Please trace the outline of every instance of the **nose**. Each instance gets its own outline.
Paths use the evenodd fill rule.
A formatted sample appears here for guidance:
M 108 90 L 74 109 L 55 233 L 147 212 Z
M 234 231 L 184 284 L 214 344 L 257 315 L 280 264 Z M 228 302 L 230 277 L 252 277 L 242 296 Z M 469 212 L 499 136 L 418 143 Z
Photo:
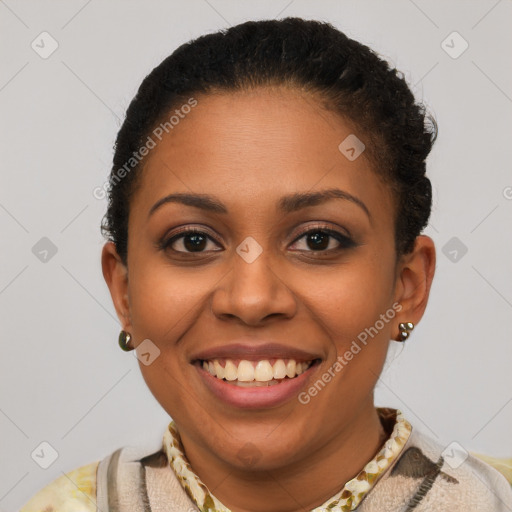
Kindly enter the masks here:
M 297 307 L 296 298 L 287 281 L 286 276 L 282 269 L 282 265 L 278 265 L 275 260 L 271 258 L 269 252 L 264 250 L 254 261 L 244 259 L 238 253 L 234 254 L 232 268 L 218 284 L 211 298 L 211 310 L 219 319 L 235 318 L 242 323 L 253 326 L 257 326 L 269 321 L 270 318 L 290 319 L 295 315 Z

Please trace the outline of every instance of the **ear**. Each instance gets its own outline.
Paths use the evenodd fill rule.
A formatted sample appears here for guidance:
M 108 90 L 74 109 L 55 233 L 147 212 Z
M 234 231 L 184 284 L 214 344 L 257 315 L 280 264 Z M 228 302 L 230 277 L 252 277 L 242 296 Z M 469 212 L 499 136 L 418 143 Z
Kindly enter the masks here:
M 395 301 L 401 304 L 402 308 L 397 316 L 399 322 L 411 322 L 416 325 L 421 319 L 426 308 L 435 271 L 436 259 L 435 245 L 432 239 L 425 235 L 420 235 L 416 239 L 414 248 L 412 252 L 402 256 L 397 266 L 397 276 L 395 284 Z M 398 331 L 395 337 L 398 338 Z
M 117 252 L 114 242 L 107 242 L 103 248 L 101 258 L 102 270 L 104 278 L 110 291 L 111 297 L 123 330 L 129 331 L 131 329 L 130 310 L 128 295 L 128 271 Z

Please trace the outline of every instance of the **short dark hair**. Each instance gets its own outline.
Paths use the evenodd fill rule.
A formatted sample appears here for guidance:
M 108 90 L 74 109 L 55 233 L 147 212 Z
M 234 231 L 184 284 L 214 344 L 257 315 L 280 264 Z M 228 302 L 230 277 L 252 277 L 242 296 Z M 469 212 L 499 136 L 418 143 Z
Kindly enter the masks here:
M 175 107 L 187 102 L 193 94 L 236 91 L 271 85 L 292 86 L 311 93 L 320 100 L 324 107 L 341 115 L 355 126 L 365 143 L 365 152 L 378 176 L 391 187 L 395 200 L 395 245 L 397 257 L 412 251 L 416 238 L 428 223 L 432 202 L 432 186 L 426 175 L 426 159 L 437 136 L 437 124 L 424 105 L 416 101 L 402 74 L 377 55 L 372 49 L 348 37 L 329 23 L 292 17 L 279 20 L 249 21 L 224 30 L 202 36 L 180 46 L 145 77 L 127 110 L 125 119 L 117 135 L 108 192 L 108 208 L 102 222 L 102 233 L 114 243 L 123 262 L 127 265 L 128 223 L 130 198 L 135 191 L 144 161 L 140 161 L 120 180 L 117 173 L 145 143 L 150 133 Z

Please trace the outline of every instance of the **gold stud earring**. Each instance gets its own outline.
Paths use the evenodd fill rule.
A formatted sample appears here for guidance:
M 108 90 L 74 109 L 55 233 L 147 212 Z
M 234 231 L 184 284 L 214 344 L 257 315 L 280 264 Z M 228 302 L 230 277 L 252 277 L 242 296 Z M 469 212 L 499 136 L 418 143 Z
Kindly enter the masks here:
M 123 330 L 122 330 L 119 335 L 119 345 L 123 351 L 130 351 L 134 349 L 135 348 L 128 345 L 131 339 L 131 334 Z
M 407 322 L 403 323 L 399 323 L 399 333 L 398 340 L 396 341 L 403 342 L 409 338 L 410 333 L 414 328 L 414 324 L 411 322 Z

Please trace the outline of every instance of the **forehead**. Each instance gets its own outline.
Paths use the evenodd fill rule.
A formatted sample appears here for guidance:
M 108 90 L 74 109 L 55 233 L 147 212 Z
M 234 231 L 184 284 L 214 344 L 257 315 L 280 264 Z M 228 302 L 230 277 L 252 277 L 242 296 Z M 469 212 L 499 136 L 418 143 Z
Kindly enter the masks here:
M 237 210 L 258 203 L 263 209 L 288 194 L 337 187 L 361 198 L 377 218 L 393 208 L 393 201 L 390 191 L 377 176 L 363 151 L 359 157 L 351 160 L 338 147 L 345 141 L 351 142 L 358 139 L 364 143 L 364 135 L 357 133 L 351 122 L 336 114 L 324 109 L 316 98 L 300 91 L 281 87 L 231 93 L 221 93 L 196 96 L 197 104 L 192 108 L 181 109 L 178 104 L 168 116 L 174 122 L 163 125 L 150 135 L 156 144 L 147 156 L 142 171 L 143 175 L 132 206 L 147 211 L 163 196 L 175 192 L 214 194 Z

